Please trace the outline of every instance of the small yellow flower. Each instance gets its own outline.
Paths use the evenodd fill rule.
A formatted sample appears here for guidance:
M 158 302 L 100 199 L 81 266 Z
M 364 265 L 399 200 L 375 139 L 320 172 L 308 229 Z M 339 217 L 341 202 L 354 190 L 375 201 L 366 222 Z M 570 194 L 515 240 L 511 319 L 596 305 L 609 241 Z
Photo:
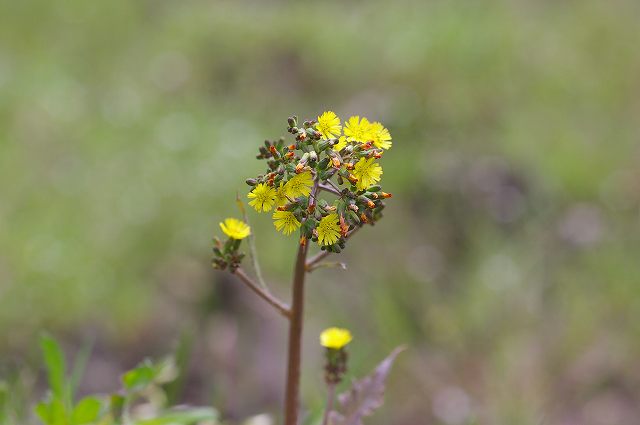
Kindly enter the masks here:
M 346 147 L 347 143 L 347 137 L 345 136 L 341 136 L 338 141 L 338 143 L 333 146 L 333 150 L 338 151 L 339 151 Z
M 221 230 L 228 236 L 233 239 L 240 240 L 245 238 L 250 235 L 250 227 L 244 222 L 240 220 L 233 218 L 227 218 L 223 222 L 219 223 Z
M 292 177 L 284 186 L 286 195 L 292 198 L 295 198 L 299 196 L 307 196 L 311 193 L 311 188 L 313 185 L 313 177 L 310 171 L 306 171 Z
M 382 149 L 389 149 L 392 145 L 391 139 L 392 140 L 391 136 L 389 132 L 381 123 L 377 122 L 373 122 L 370 128 L 371 140 L 373 140 L 375 146 Z
M 275 211 L 272 217 L 274 221 L 274 225 L 278 231 L 282 231 L 282 234 L 289 235 L 299 228 L 301 224 L 297 219 L 293 213 L 289 211 Z
M 375 158 L 361 158 L 355 165 L 353 172 L 353 174 L 358 180 L 356 185 L 359 190 L 364 190 L 380 181 L 380 177 L 383 173 L 382 168 L 379 164 L 375 163 Z
M 333 245 L 339 240 L 340 236 L 340 232 L 339 219 L 337 213 L 331 213 L 321 219 L 316 229 L 318 234 L 318 243 L 321 245 Z
M 360 116 L 352 116 L 345 124 L 344 133 L 348 141 L 367 142 L 365 141 L 371 140 L 371 134 L 370 130 L 371 125 L 369 121 L 364 117 L 360 120 Z
M 352 341 L 352 336 L 349 330 L 335 327 L 331 327 L 323 331 L 320 336 L 320 344 L 324 347 L 337 350 L 342 348 Z
M 281 182 L 279 186 L 276 190 L 275 204 L 277 208 L 278 207 L 284 205 L 288 202 L 288 200 L 286 196 L 286 190 L 283 182 Z
M 340 124 L 340 120 L 338 116 L 332 111 L 327 111 L 318 117 L 317 122 L 316 128 L 322 135 L 322 139 L 328 139 L 340 136 L 342 126 Z
M 263 183 L 256 186 L 248 195 L 248 198 L 254 199 L 248 203 L 253 207 L 259 212 L 267 211 L 271 210 L 275 202 L 276 196 L 276 191 L 274 188 Z

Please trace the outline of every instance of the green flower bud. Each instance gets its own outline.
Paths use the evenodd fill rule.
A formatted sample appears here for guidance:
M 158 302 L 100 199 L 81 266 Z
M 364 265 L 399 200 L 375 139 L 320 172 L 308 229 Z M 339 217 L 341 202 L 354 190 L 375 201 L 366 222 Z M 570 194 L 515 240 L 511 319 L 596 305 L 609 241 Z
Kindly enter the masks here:
M 330 158 L 326 157 L 319 162 L 318 167 L 319 170 L 325 170 L 328 166 L 330 162 Z

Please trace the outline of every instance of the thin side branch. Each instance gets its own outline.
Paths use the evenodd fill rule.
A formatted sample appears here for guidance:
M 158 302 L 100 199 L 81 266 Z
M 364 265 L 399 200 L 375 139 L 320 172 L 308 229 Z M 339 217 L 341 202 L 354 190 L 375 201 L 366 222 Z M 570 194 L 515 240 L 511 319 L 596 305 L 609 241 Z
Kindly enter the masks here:
M 252 230 L 248 238 L 249 252 L 258 283 L 262 289 L 268 292 L 268 288 L 263 278 L 260 265 L 258 260 L 254 234 Z M 250 223 L 243 203 L 240 199 L 238 193 L 236 193 L 236 202 L 240 210 L 244 221 L 248 226 Z
M 311 272 L 313 269 L 317 268 L 316 264 L 320 262 L 328 256 L 332 252 L 325 250 L 319 252 L 312 257 L 308 259 L 306 263 L 305 268 L 307 272 Z M 362 225 L 355 228 L 350 232 L 348 234 L 346 238 L 348 239 L 362 227 Z
M 344 262 L 320 262 L 306 267 L 306 271 L 310 273 L 311 272 L 319 268 L 339 268 L 346 271 L 347 267 Z
M 322 184 L 319 184 L 319 189 L 320 189 L 333 194 L 337 196 L 341 196 L 342 194 L 341 192 L 337 190 L 333 187 Z
M 265 288 L 262 288 L 256 283 L 239 267 L 233 274 L 240 278 L 240 280 L 248 286 L 251 290 L 268 303 L 273 307 L 281 314 L 286 318 L 290 318 L 291 314 L 290 307 L 271 294 L 269 290 Z

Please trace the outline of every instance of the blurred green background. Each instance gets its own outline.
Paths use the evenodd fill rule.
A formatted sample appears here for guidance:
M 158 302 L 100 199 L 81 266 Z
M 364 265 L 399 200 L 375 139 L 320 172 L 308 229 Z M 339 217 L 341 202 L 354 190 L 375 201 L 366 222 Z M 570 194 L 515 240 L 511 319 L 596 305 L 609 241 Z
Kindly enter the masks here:
M 43 393 L 37 335 L 44 328 L 60 338 L 71 357 L 89 340 L 96 344 L 81 391 L 108 392 L 118 388 L 118 374 L 147 356 L 161 356 L 175 349 L 180 338 L 190 342 L 190 366 L 179 401 L 215 405 L 232 421 L 265 411 L 279 416 L 284 378 L 286 324 L 235 280 L 210 268 L 211 239 L 223 218 L 237 214 L 234 194 L 248 191 L 243 179 L 262 171 L 255 152 L 262 140 L 285 135 L 287 115 L 311 118 L 330 108 L 344 119 L 357 114 L 385 123 L 395 142 L 383 159 L 385 189 L 393 193 L 383 222 L 358 234 L 341 257 L 350 266 L 347 271 L 322 269 L 309 276 L 303 398 L 308 409 L 321 408 L 324 399 L 318 331 L 331 324 L 349 327 L 356 337 L 350 347 L 352 376 L 362 376 L 399 343 L 410 346 L 391 374 L 385 406 L 368 424 L 633 424 L 640 415 L 640 49 L 640 4 L 635 1 L 323 1 L 31 1 L 0 2 L 0 372 L 15 389 L 16 405 L 26 406 Z M 251 215 L 264 270 L 276 293 L 287 299 L 296 240 L 275 233 L 268 215 Z

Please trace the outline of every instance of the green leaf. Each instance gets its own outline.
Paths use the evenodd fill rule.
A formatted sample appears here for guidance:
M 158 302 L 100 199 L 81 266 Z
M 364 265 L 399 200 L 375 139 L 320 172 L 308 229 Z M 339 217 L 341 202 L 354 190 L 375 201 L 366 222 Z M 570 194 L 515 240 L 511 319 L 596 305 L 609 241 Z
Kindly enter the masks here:
M 62 401 L 56 398 L 51 398 L 51 400 L 38 403 L 34 409 L 36 413 L 46 425 L 69 425 L 67 420 L 65 407 Z
M 109 409 L 111 414 L 113 418 L 117 419 L 121 417 L 123 412 L 126 400 L 122 395 L 116 394 L 112 394 L 110 398 Z
M 197 423 L 204 421 L 209 421 L 213 422 L 217 420 L 218 416 L 217 411 L 212 408 L 177 408 L 162 413 L 161 415 L 156 418 L 135 421 L 134 425 L 187 425 Z
M 157 375 L 158 372 L 156 367 L 152 364 L 150 360 L 146 359 L 135 368 L 125 373 L 122 377 L 122 381 L 125 388 L 130 391 L 138 391 L 143 389 L 152 383 Z
M 172 358 L 168 358 L 154 365 L 149 359 L 145 359 L 142 363 L 132 370 L 125 373 L 122 377 L 122 381 L 125 389 L 131 392 L 135 392 L 140 391 L 152 384 L 162 384 L 173 381 L 176 378 L 177 370 L 174 360 Z
M 35 406 L 34 411 L 36 414 L 44 424 L 48 425 L 51 423 L 51 419 L 49 413 L 49 406 L 47 402 L 40 402 Z
M 75 393 L 81 379 L 83 375 L 90 356 L 93 348 L 94 340 L 87 340 L 83 345 L 80 351 L 75 358 L 74 364 L 71 373 L 69 380 L 69 397 L 72 401 L 75 397 Z
M 72 421 L 73 425 L 79 425 L 88 424 L 93 422 L 97 420 L 99 414 L 102 407 L 102 402 L 98 399 L 94 397 L 88 396 L 90 397 L 83 398 L 76 406 L 73 412 Z
M 63 353 L 58 343 L 51 337 L 45 334 L 40 339 L 40 343 L 48 375 L 48 381 L 54 397 L 60 400 L 66 400 L 65 389 L 65 361 Z

